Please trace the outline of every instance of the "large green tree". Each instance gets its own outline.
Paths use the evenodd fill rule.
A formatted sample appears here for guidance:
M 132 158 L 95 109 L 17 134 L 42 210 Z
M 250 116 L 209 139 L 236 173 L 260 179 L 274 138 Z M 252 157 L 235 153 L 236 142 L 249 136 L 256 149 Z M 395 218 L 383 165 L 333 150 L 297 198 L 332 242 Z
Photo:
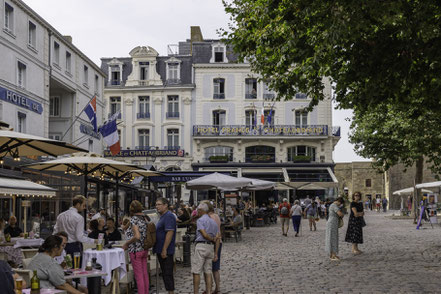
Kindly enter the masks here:
M 240 58 L 246 58 L 255 72 L 272 81 L 270 86 L 279 93 L 280 99 L 290 99 L 298 92 L 306 92 L 311 99 L 311 108 L 323 99 L 323 77 L 330 78 L 334 87 L 334 98 L 340 108 L 353 109 L 354 114 L 350 139 L 359 155 L 375 159 L 377 165 L 384 170 L 401 161 L 408 166 L 417 163 L 420 173 L 416 180 L 420 182 L 423 157 L 428 159 L 434 172 L 441 173 L 441 134 L 439 130 L 441 113 L 441 3 L 433 1 L 376 0 L 336 1 L 309 0 L 232 0 L 223 2 L 231 20 L 230 27 L 223 31 L 223 36 Z

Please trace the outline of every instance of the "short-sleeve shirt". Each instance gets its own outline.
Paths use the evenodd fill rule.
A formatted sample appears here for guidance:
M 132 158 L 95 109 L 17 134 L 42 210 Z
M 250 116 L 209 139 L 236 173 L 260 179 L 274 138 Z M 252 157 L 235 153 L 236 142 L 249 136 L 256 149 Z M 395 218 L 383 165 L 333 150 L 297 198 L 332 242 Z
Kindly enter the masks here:
M 54 288 L 62 285 L 66 282 L 64 277 L 64 273 L 62 268 L 53 258 L 48 255 L 44 253 L 39 253 L 33 257 L 28 267 L 28 269 L 37 271 L 37 275 L 40 280 L 40 288 Z
M 241 214 L 238 214 L 234 217 L 233 222 L 235 224 L 239 224 L 240 229 L 241 228 L 243 227 L 242 218 Z
M 132 228 L 133 224 L 137 226 L 141 236 L 139 240 L 129 245 L 128 249 L 130 253 L 134 253 L 142 251 L 144 251 L 144 242 L 146 237 L 147 231 L 147 222 L 143 216 L 133 215 L 130 220 L 130 225 L 127 230 L 126 235 L 129 240 L 133 238 L 134 236 L 134 232 Z
M 4 233 L 5 235 L 9 234 L 12 238 L 17 237 L 19 237 L 22 232 L 22 230 L 17 226 L 13 227 L 9 226 L 5 228 Z
M 15 293 L 14 288 L 14 282 L 13 273 L 9 265 L 5 261 L 1 260 L 0 261 L 0 281 L 2 281 L 1 285 L 2 289 L 2 293 L 9 294 L 13 294 Z
M 175 251 L 176 226 L 176 218 L 174 214 L 168 211 L 161 216 L 156 226 L 156 241 L 153 252 L 159 254 L 161 254 L 165 241 L 167 232 L 170 231 L 174 231 L 172 239 L 167 249 L 167 255 L 174 255 Z
M 294 216 L 301 216 L 302 214 L 302 210 L 301 206 L 296 204 L 297 205 L 294 205 L 291 209 L 291 215 Z
M 309 204 L 306 208 L 306 214 L 308 215 L 312 215 L 312 216 L 316 215 L 317 211 L 317 206 L 313 207 L 312 204 Z
M 215 221 L 206 214 L 205 214 L 197 220 L 197 226 L 196 237 L 195 241 L 198 242 L 210 242 L 210 240 L 205 239 L 200 232 L 200 230 L 204 230 L 207 234 L 214 238 L 217 234 L 219 231 L 219 229 Z
M 279 205 L 280 217 L 281 218 L 289 218 L 289 212 L 291 208 L 291 205 L 288 203 L 283 203 Z M 282 207 L 286 207 L 288 210 L 288 214 L 284 215 L 281 214 Z

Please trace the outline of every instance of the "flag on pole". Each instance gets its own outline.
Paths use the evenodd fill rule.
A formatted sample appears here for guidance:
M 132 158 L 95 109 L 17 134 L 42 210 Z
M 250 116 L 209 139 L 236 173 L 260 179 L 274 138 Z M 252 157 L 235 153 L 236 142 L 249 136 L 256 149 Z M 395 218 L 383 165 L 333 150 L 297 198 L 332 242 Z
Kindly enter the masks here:
M 257 111 L 255 107 L 254 102 L 253 103 L 253 110 L 252 123 L 255 128 L 257 125 Z
M 119 153 L 121 149 L 120 146 L 118 131 L 116 122 L 116 118 L 119 113 L 115 113 L 104 125 L 101 126 L 99 130 L 103 137 L 104 141 L 109 148 L 112 155 L 115 155 Z
M 271 125 L 272 117 L 273 113 L 273 109 L 275 102 L 276 101 L 274 101 L 270 109 L 270 110 L 267 121 L 268 121 L 268 124 Z
M 263 125 L 265 121 L 264 110 L 264 103 L 262 104 L 261 115 L 261 121 L 262 125 Z
M 96 96 L 94 96 L 87 106 L 86 106 L 84 110 L 90 121 L 93 126 L 94 132 L 98 132 L 97 127 L 96 108 Z

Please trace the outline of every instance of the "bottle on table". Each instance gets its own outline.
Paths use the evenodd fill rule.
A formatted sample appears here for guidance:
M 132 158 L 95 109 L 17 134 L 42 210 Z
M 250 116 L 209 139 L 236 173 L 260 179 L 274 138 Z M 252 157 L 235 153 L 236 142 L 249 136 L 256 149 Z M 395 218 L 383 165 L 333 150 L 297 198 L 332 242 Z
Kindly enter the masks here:
M 40 280 L 37 275 L 37 270 L 34 270 L 33 273 L 33 277 L 31 279 L 31 293 L 34 294 L 40 293 Z

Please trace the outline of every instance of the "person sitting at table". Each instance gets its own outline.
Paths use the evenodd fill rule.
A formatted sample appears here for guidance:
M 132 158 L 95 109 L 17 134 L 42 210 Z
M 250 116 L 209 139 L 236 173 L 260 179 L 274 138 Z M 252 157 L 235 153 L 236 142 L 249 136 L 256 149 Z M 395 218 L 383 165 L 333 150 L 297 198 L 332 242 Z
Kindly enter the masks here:
M 91 231 L 88 235 L 88 237 L 94 239 L 98 239 L 99 235 L 99 234 L 103 234 L 104 239 L 106 245 L 108 242 L 108 240 L 105 231 L 99 229 L 99 221 L 96 219 L 92 220 L 91 220 L 89 224 L 89 230 Z
M 113 218 L 108 218 L 107 221 L 107 225 L 106 236 L 109 242 L 110 241 L 118 241 L 122 240 L 121 234 L 115 227 L 115 222 Z
M 236 226 L 240 229 L 242 229 L 243 223 L 241 214 L 240 214 L 238 209 L 235 207 L 233 207 L 233 219 L 230 223 L 230 225 L 236 227 Z
M 5 236 L 6 235 L 9 234 L 12 238 L 17 237 L 23 237 L 23 232 L 19 227 L 17 224 L 17 218 L 13 215 L 12 215 L 9 220 L 9 224 L 4 231 Z
M 66 253 L 64 249 L 66 245 L 68 240 L 68 236 L 66 232 L 62 231 L 59 232 L 54 235 L 61 237 L 63 240 L 63 241 L 62 245 L 63 249 L 60 255 L 55 257 L 54 258 L 58 264 L 60 264 L 62 268 L 66 268 L 66 264 L 65 259 Z
M 76 289 L 66 282 L 63 270 L 59 264 L 55 261 L 54 257 L 59 256 L 64 248 L 62 245 L 63 244 L 63 240 L 60 236 L 50 235 L 39 248 L 39 253 L 33 257 L 28 267 L 28 269 L 37 271 L 37 275 L 40 280 L 40 288 L 55 288 L 60 290 L 64 290 L 68 293 L 76 294 L 87 293 L 87 289 L 82 289 L 82 291 Z
M 104 232 L 107 228 L 104 226 L 106 226 L 106 222 L 104 218 L 99 218 L 98 221 L 98 228 L 99 230 Z

